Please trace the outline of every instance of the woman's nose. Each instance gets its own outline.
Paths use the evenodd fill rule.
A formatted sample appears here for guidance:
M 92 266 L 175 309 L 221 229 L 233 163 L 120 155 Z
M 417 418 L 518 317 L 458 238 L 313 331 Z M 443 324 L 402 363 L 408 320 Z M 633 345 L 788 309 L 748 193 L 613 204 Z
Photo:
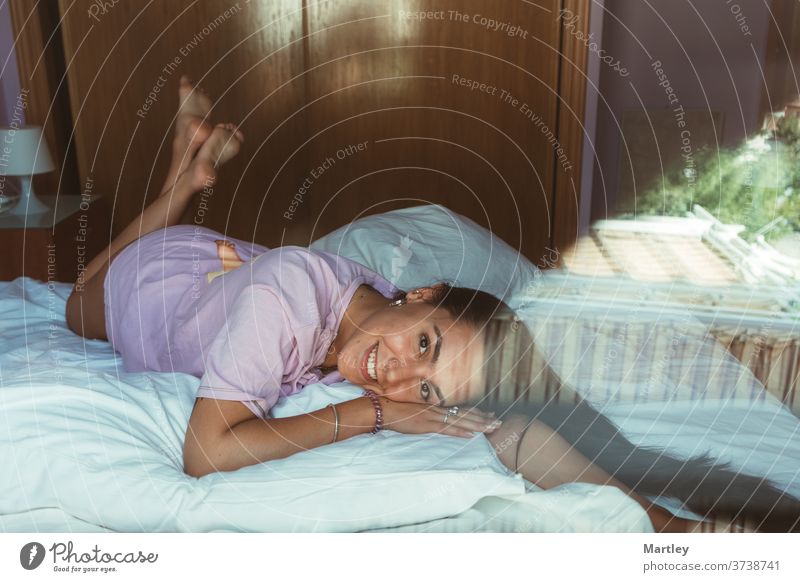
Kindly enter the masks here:
M 410 361 L 404 361 L 398 358 L 391 358 L 387 363 L 385 373 L 385 377 L 388 384 L 395 384 L 408 381 L 410 379 L 414 379 L 428 376 L 429 366 L 426 362 Z

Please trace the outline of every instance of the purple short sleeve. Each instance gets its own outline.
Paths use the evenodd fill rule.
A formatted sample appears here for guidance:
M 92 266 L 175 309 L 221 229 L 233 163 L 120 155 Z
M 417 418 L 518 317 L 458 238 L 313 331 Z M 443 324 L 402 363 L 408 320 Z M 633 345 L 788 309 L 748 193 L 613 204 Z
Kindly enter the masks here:
M 259 417 L 265 418 L 267 412 L 277 401 L 281 394 L 282 380 L 292 360 L 292 332 L 279 298 L 270 290 L 253 286 L 243 290 L 233 304 L 225 323 L 211 343 L 206 357 L 205 368 L 197 396 L 222 400 L 241 401 Z

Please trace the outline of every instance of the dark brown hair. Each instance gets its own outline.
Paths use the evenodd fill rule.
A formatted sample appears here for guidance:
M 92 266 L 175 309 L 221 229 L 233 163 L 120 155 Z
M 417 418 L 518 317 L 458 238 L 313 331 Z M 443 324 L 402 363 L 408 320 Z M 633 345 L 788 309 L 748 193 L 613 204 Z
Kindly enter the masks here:
M 437 289 L 441 289 L 434 300 L 437 305 L 445 309 L 452 315 L 454 319 L 468 324 L 480 332 L 492 318 L 503 318 L 510 319 L 514 314 L 510 307 L 503 301 L 484 291 L 462 287 L 456 287 L 446 284 Z
M 486 292 L 481 290 L 463 287 L 456 287 L 444 282 L 441 286 L 435 287 L 436 291 L 432 303 L 447 310 L 456 320 L 465 322 L 477 329 L 483 328 L 487 322 L 496 316 L 513 316 L 513 311 L 505 302 Z M 402 291 L 395 295 L 394 299 L 405 299 L 406 293 Z

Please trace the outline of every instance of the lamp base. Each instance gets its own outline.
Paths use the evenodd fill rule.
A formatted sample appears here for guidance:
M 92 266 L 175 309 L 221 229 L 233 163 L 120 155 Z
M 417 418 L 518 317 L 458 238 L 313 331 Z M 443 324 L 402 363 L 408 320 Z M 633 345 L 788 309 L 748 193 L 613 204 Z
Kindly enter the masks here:
M 9 214 L 21 216 L 39 214 L 51 211 L 51 209 L 37 198 L 33 188 L 31 177 L 20 177 L 21 187 L 22 192 L 19 200 Z

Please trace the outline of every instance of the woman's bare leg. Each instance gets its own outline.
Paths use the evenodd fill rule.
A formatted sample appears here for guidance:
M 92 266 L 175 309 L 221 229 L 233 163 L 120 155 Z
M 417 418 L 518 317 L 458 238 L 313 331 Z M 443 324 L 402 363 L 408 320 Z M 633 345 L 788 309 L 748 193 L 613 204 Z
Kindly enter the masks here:
M 166 187 L 156 200 L 152 203 L 112 241 L 108 248 L 90 262 L 82 276 L 77 282 L 67 303 L 67 323 L 74 332 L 89 338 L 106 339 L 103 282 L 111 261 L 124 247 L 148 233 L 177 224 L 195 193 L 214 184 L 217 177 L 216 168 L 230 159 L 238 152 L 243 136 L 233 124 L 220 124 L 215 127 L 206 141 L 202 144 L 189 165 L 178 177 L 174 183 Z
M 101 266 L 127 245 L 145 235 L 156 230 L 177 224 L 196 193 L 203 189 L 211 186 L 216 182 L 217 174 L 216 169 L 238 153 L 241 141 L 241 133 L 231 124 L 218 124 L 213 130 L 211 135 L 201 147 L 186 170 L 180 174 L 175 183 L 166 187 L 155 201 L 151 204 L 112 241 L 108 248 L 87 265 L 84 276 L 87 280 L 95 274 Z
M 487 435 L 503 465 L 521 474 L 529 481 L 544 489 L 548 489 L 569 482 L 581 482 L 615 486 L 631 497 L 644 508 L 651 520 L 656 531 L 661 532 L 688 532 L 695 526 L 696 522 L 677 517 L 635 493 L 622 483 L 609 475 L 602 469 L 593 463 L 548 426 L 540 422 L 520 415 L 505 419 L 501 428 Z

